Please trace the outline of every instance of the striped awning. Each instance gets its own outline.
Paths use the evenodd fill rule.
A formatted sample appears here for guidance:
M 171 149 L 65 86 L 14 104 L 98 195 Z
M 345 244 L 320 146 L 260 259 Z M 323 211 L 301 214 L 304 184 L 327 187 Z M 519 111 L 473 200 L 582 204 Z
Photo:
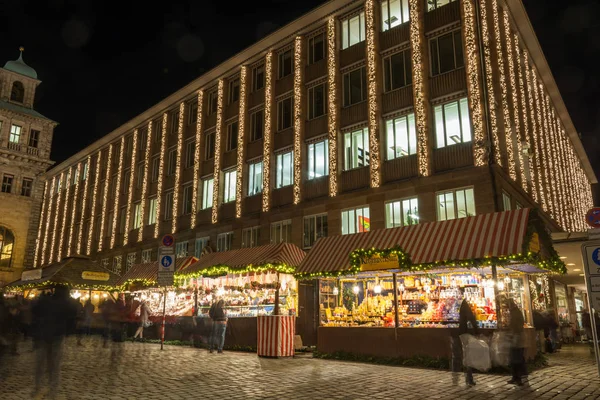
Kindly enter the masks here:
M 507 256 L 521 253 L 528 223 L 529 209 L 521 209 L 512 211 L 493 213 L 446 221 L 421 223 L 417 225 L 379 230 L 355 234 L 326 237 L 318 240 L 297 270 L 298 273 L 311 273 L 345 271 L 351 268 L 349 255 L 355 250 L 373 248 L 380 250 L 399 247 L 408 255 L 412 264 L 430 263 L 450 260 L 454 261 Z
M 143 280 L 156 281 L 158 269 L 158 261 L 154 261 L 154 262 L 135 264 L 118 280 L 118 286 L 123 285 L 126 281 Z M 175 267 L 175 273 L 198 261 L 198 259 L 192 256 L 181 258 L 176 258 Z
M 195 263 L 186 268 L 182 272 L 186 274 L 197 273 L 215 266 L 227 266 L 233 270 L 239 269 L 243 269 L 250 265 L 257 266 L 268 264 L 283 264 L 294 267 L 299 266 L 306 254 L 303 250 L 292 244 L 288 243 L 280 243 L 255 247 L 245 248 L 222 252 L 216 252 L 205 254 Z

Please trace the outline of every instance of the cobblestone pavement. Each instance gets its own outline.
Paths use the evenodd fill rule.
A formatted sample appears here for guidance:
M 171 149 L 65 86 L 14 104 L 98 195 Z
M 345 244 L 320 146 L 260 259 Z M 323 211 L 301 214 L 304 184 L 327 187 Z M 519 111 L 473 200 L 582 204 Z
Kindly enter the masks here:
M 230 352 L 210 354 L 205 350 L 175 346 L 166 346 L 163 352 L 157 344 L 123 343 L 110 348 L 102 348 L 100 341 L 90 340 L 80 347 L 70 340 L 65 347 L 58 399 L 230 399 L 502 399 L 600 399 L 600 380 L 588 347 L 564 349 L 558 354 L 550 356 L 550 367 L 532 373 L 524 387 L 515 387 L 505 383 L 509 377 L 505 375 L 475 374 L 476 387 L 466 387 L 462 375 L 441 371 L 313 359 L 309 356 L 299 356 L 292 359 L 262 359 L 253 354 Z M 9 357 L 0 367 L 0 398 L 4 400 L 15 399 L 30 399 L 32 394 L 34 354 L 27 343 L 21 346 L 21 355 Z

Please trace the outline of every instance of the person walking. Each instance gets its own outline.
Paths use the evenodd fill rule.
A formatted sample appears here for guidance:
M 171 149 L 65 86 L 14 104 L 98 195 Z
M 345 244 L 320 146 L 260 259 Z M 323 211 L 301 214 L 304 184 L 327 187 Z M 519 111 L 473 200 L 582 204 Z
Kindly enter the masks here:
M 212 327 L 211 336 L 209 344 L 209 352 L 212 353 L 216 347 L 218 353 L 223 353 L 223 349 L 227 324 L 227 317 L 224 308 L 224 301 L 225 300 L 221 299 L 214 303 L 209 311 L 209 316 L 211 319 L 213 324 Z
M 93 304 L 90 297 L 88 299 L 85 303 L 84 308 L 84 312 L 83 327 L 85 335 L 89 336 L 91 333 L 91 327 L 93 316 L 95 310 L 95 306 Z
M 76 333 L 77 341 L 77 345 L 82 346 L 83 327 L 84 309 L 82 304 L 80 300 L 71 297 L 70 300 L 74 309 L 76 313 L 76 317 L 75 322 L 73 327 L 74 331 L 70 333 Z
M 527 374 L 524 353 L 524 318 L 520 309 L 512 299 L 507 299 L 510 316 L 509 323 L 509 331 L 511 335 L 510 362 L 512 373 L 512 379 L 507 382 L 514 385 L 523 386 L 522 377 Z
M 477 322 L 474 314 L 468 301 L 464 299 L 461 304 L 459 311 L 459 323 L 458 336 L 454 336 L 452 339 L 453 345 L 453 372 L 458 372 L 462 366 L 463 354 L 463 349 L 460 337 L 460 335 L 467 334 L 478 334 L 479 331 Z M 473 377 L 473 372 L 471 367 L 466 367 L 465 372 L 465 383 L 469 386 L 474 386 L 475 384 Z
M 140 306 L 140 314 L 139 325 L 131 341 L 134 342 L 138 335 L 143 342 L 143 329 L 149 326 L 149 316 L 151 312 L 146 300 L 142 300 Z

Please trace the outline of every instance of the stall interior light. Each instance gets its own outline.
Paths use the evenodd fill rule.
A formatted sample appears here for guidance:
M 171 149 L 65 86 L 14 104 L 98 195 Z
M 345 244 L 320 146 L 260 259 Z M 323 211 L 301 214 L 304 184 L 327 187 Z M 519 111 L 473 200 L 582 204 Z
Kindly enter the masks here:
M 566 256 L 560 256 L 562 257 L 558 257 L 563 260 L 567 258 Z
M 225 290 L 221 287 L 217 290 L 217 295 L 219 296 L 223 296 L 225 294 Z
M 358 294 L 360 290 L 359 286 L 358 285 L 354 285 L 353 288 L 353 292 L 356 294 Z
M 578 272 L 582 270 L 578 268 L 573 270 L 574 272 Z
M 498 289 L 501 291 L 503 291 L 505 288 L 505 283 L 503 281 L 499 281 L 497 285 Z
M 379 285 L 375 285 L 377 286 L 374 286 L 373 290 L 375 294 L 380 294 L 382 290 L 382 287 Z
M 333 288 L 333 295 L 337 295 L 339 294 L 339 290 L 337 286 Z
M 577 264 L 573 263 L 568 263 L 565 265 L 570 266 L 574 266 Z
M 94 296 L 95 299 L 98 299 L 99 297 L 98 293 L 97 295 L 96 293 Z
M 78 291 L 76 291 L 72 293 L 71 296 L 72 297 L 75 299 L 79 299 L 81 297 L 81 293 Z

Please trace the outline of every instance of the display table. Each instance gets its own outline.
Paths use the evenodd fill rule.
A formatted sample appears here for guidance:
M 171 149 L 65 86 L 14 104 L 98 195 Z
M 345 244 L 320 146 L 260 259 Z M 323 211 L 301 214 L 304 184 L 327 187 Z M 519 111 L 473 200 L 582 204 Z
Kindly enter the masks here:
M 257 317 L 257 350 L 258 356 L 269 357 L 287 357 L 294 356 L 295 316 L 283 315 L 275 316 L 261 316 Z

